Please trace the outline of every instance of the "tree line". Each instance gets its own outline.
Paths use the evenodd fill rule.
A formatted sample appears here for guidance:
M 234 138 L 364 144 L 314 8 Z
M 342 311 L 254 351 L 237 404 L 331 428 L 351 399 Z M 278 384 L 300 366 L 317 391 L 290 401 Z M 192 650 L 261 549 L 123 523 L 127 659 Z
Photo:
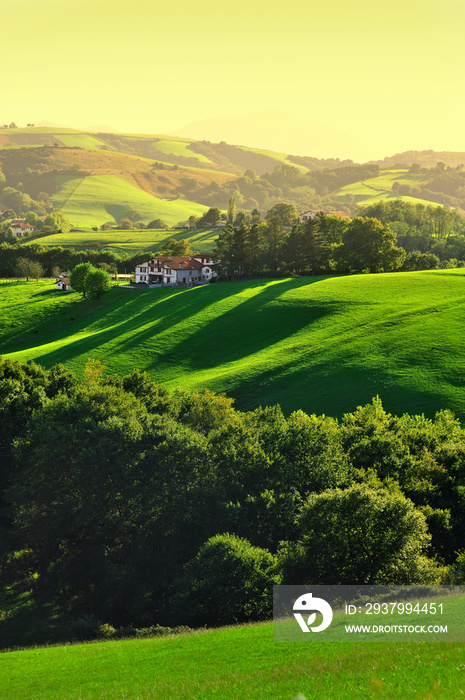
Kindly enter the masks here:
M 89 360 L 81 380 L 60 364 L 46 372 L 36 364 L 0 358 L 0 470 L 1 585 L 17 603 L 27 594 L 67 622 L 68 636 L 71 623 L 90 617 L 118 628 L 152 625 L 217 625 L 265 618 L 270 615 L 272 584 L 392 584 L 465 582 L 463 531 L 465 524 L 465 430 L 449 411 L 440 411 L 434 419 L 407 415 L 396 417 L 386 412 L 378 398 L 339 419 L 296 411 L 286 418 L 277 405 L 240 413 L 229 397 L 206 390 L 190 393 L 180 390 L 170 393 L 138 369 L 126 376 L 106 375 L 100 362 Z M 0 632 L 14 628 L 14 616 L 0 624 Z

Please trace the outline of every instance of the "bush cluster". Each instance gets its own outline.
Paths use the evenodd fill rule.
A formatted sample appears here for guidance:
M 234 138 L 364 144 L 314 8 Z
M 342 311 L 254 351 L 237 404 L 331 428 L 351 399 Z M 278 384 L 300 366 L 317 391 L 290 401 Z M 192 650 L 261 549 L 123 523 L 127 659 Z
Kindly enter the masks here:
M 88 364 L 82 380 L 59 364 L 47 372 L 36 365 L 0 359 L 0 451 L 3 456 L 0 478 L 0 519 L 13 536 L 3 544 L 2 584 L 32 590 L 37 601 L 49 604 L 74 619 L 106 621 L 113 629 L 162 625 L 214 625 L 268 618 L 271 610 L 271 590 L 273 583 L 316 584 L 437 583 L 441 581 L 463 581 L 463 531 L 465 524 L 465 431 L 448 411 L 439 412 L 433 420 L 420 416 L 386 414 L 378 398 L 340 419 L 295 412 L 286 418 L 277 405 L 239 413 L 229 398 L 206 390 L 190 394 L 178 390 L 171 395 L 146 374 L 136 371 L 125 377 L 106 376 L 97 360 Z M 17 557 L 6 543 L 14 540 Z M 111 635 L 110 626 L 99 633 Z

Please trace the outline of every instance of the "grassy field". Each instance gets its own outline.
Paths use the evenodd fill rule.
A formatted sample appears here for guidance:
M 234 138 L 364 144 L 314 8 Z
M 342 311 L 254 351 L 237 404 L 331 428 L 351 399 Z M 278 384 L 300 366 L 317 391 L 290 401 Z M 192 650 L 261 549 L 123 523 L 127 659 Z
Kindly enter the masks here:
M 392 191 L 392 185 L 396 182 L 403 184 L 407 184 L 413 187 L 421 187 L 425 182 L 425 176 L 411 174 L 406 170 L 390 170 L 382 171 L 378 177 L 365 180 L 347 185 L 339 189 L 335 192 L 331 193 L 331 197 L 344 202 L 344 197 L 348 194 L 353 196 L 357 204 L 364 205 L 372 204 L 378 201 L 392 199 L 400 199 L 412 203 L 419 203 L 427 206 L 432 205 L 436 207 L 442 205 L 431 201 L 404 195 L 400 196 Z
M 192 214 L 200 216 L 207 210 L 206 206 L 183 199 L 169 200 L 157 198 L 113 174 L 107 175 L 95 175 L 64 181 L 59 192 L 51 198 L 55 207 L 67 216 L 74 226 L 92 226 L 107 223 L 114 224 L 120 220 L 129 209 L 135 209 L 138 213 L 138 220 L 148 220 L 160 218 L 170 225 L 175 225 L 180 221 L 185 220 Z
M 280 403 L 287 414 L 296 409 L 339 416 L 379 394 L 386 408 L 393 413 L 424 413 L 431 416 L 440 408 L 451 408 L 461 420 L 465 420 L 465 276 L 463 270 L 275 280 L 216 284 L 187 290 L 172 288 L 143 290 L 115 289 L 99 304 L 81 301 L 77 294 L 56 292 L 51 282 L 4 284 L 1 290 L 2 327 L 0 337 L 0 352 L 23 361 L 34 359 L 47 368 L 60 361 L 80 374 L 89 356 L 104 362 L 108 372 L 127 373 L 136 367 L 147 371 L 158 381 L 172 389 L 180 385 L 189 390 L 205 387 L 234 396 L 237 408 L 248 409 L 261 405 Z
M 208 230 L 161 230 L 145 229 L 130 231 L 93 231 L 73 232 L 58 234 L 51 234 L 30 243 L 37 243 L 46 247 L 71 247 L 78 249 L 103 248 L 119 254 L 132 253 L 145 250 L 154 252 L 160 250 L 164 242 L 171 238 L 179 240 L 186 239 L 190 242 L 192 249 L 197 252 L 213 252 L 215 241 L 219 234 L 218 229 Z
M 302 173 L 308 173 L 308 168 L 302 165 L 294 163 L 288 159 L 288 155 L 287 154 L 275 152 L 263 149 L 259 149 L 242 146 L 241 148 L 246 151 L 248 151 L 269 157 L 274 159 L 280 162 L 298 169 Z
M 201 162 L 212 163 L 213 161 L 205 156 L 197 153 L 189 149 L 188 147 L 192 141 L 173 138 L 174 139 L 161 139 L 153 143 L 155 149 L 164 153 L 194 158 Z
M 59 134 L 59 140 L 64 146 L 71 147 L 77 147 L 89 150 L 99 150 L 104 144 L 101 140 L 90 134 L 83 133 L 83 134 Z
M 179 698 L 237 700 L 254 699 L 305 700 L 387 699 L 400 698 L 407 700 L 421 698 L 455 700 L 463 696 L 464 657 L 462 644 L 388 643 L 313 643 L 273 643 L 271 623 L 201 632 L 191 635 L 154 639 L 120 641 L 62 647 L 40 648 L 4 653 L 1 658 L 0 681 L 2 700 L 43 700 L 61 700 L 174 699 Z

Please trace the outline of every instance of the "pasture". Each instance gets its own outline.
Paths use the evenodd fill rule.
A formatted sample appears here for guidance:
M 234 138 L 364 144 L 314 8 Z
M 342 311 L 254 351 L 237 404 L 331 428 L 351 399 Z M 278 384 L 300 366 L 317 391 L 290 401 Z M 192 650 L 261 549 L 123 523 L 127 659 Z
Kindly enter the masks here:
M 210 159 L 203 155 L 199 154 L 188 148 L 191 142 L 191 141 L 173 137 L 172 139 L 161 139 L 157 141 L 154 141 L 153 145 L 154 149 L 162 152 L 168 154 L 178 155 L 186 157 L 195 158 L 200 162 L 209 163 L 214 163 Z
M 407 184 L 413 187 L 420 187 L 426 183 L 424 174 L 410 174 L 408 170 L 395 169 L 391 170 L 382 171 L 378 177 L 350 184 L 340 188 L 330 195 L 340 201 L 344 201 L 346 195 L 350 195 L 354 197 L 355 202 L 360 205 L 367 205 L 372 204 L 378 201 L 392 199 L 400 199 L 412 203 L 419 203 L 428 206 L 432 205 L 436 207 L 441 205 L 436 202 L 431 201 L 404 195 L 401 196 L 392 191 L 392 185 L 396 182 L 403 184 Z
M 94 700 L 133 698 L 175 699 L 179 698 L 236 700 L 268 698 L 298 700 L 330 700 L 398 698 L 415 700 L 419 697 L 446 700 L 456 700 L 463 695 L 463 650 L 461 644 L 445 643 L 428 644 L 424 643 L 273 643 L 271 623 L 232 627 L 155 639 L 129 640 L 46 648 L 37 648 L 3 653 L 0 676 L 3 700 L 26 698 L 30 700 Z
M 117 175 L 94 175 L 63 181 L 60 191 L 51 198 L 55 208 L 61 211 L 71 222 L 74 227 L 89 227 L 106 223 L 115 224 L 131 209 L 137 211 L 139 220 L 163 219 L 170 226 L 176 225 L 180 221 L 184 221 L 192 214 L 200 216 L 207 210 L 206 206 L 188 200 L 176 199 L 160 199 L 137 187 L 132 185 Z
M 78 250 L 82 250 L 94 248 L 100 248 L 120 254 L 133 254 L 140 251 L 159 251 L 165 242 L 172 238 L 179 240 L 184 239 L 189 241 L 194 252 L 212 252 L 215 246 L 215 241 L 219 234 L 219 230 L 178 230 L 150 229 L 138 230 L 126 231 L 122 230 L 96 231 L 88 231 L 51 234 L 31 242 L 47 247 L 72 247 Z
M 431 415 L 443 408 L 451 408 L 463 422 L 465 418 L 465 335 L 465 276 L 463 270 L 231 282 L 190 289 L 170 288 L 136 290 L 116 288 L 99 303 L 82 301 L 77 293 L 58 293 L 51 282 L 2 284 L 0 353 L 22 361 L 34 360 L 48 368 L 60 361 L 80 374 L 89 356 L 102 361 L 109 373 L 127 374 L 136 367 L 149 372 L 154 379 L 171 389 L 181 386 L 189 391 L 206 387 L 235 397 L 237 409 L 252 409 L 260 405 L 280 403 L 286 414 L 298 409 L 311 413 L 339 416 L 379 394 L 387 411 L 397 414 L 407 413 Z

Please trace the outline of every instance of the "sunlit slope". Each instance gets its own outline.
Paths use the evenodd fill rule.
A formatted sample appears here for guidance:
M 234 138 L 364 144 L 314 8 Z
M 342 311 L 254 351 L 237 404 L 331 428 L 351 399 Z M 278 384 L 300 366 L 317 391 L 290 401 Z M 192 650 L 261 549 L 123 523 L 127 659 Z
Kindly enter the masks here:
M 169 225 L 175 225 L 182 220 L 186 220 L 192 213 L 199 216 L 208 209 L 203 205 L 186 200 L 166 200 L 158 198 L 132 185 L 116 175 L 94 175 L 81 178 L 71 179 L 64 182 L 59 192 L 51 197 L 55 207 L 67 216 L 74 226 L 91 226 L 106 223 L 116 224 L 130 208 L 138 212 L 137 220 L 143 220 L 161 218 Z
M 339 415 L 369 401 L 379 393 L 389 411 L 433 414 L 438 408 L 452 408 L 465 421 L 465 278 L 463 270 L 324 278 L 312 278 L 215 284 L 195 289 L 114 290 L 100 305 L 80 300 L 77 294 L 58 294 L 50 283 L 6 284 L 1 287 L 2 323 L 0 346 L 2 353 L 24 361 L 33 359 L 47 367 L 60 361 L 80 373 L 89 356 L 103 361 L 109 372 L 128 373 L 137 366 L 171 389 L 180 386 L 190 390 L 206 387 L 235 396 L 238 407 L 245 409 L 279 402 L 287 413 L 298 408 L 311 412 Z
M 218 229 L 206 230 L 188 229 L 174 230 L 155 230 L 149 229 L 137 230 L 137 223 L 136 230 L 119 230 L 113 229 L 106 231 L 71 231 L 67 233 L 52 234 L 40 239 L 40 245 L 51 248 L 56 247 L 72 247 L 78 250 L 86 250 L 92 248 L 102 249 L 120 254 L 130 254 L 142 251 L 148 251 L 155 252 L 160 251 L 164 243 L 173 238 L 178 240 L 187 238 L 193 251 L 198 252 L 212 253 L 215 247 L 215 242 L 219 234 Z M 38 242 L 33 239 L 29 245 L 33 245 Z
M 424 174 L 411 174 L 408 170 L 402 169 L 394 169 L 390 170 L 382 171 L 378 177 L 352 183 L 340 188 L 330 194 L 331 197 L 342 202 L 346 201 L 347 195 L 351 196 L 356 203 L 360 205 L 368 205 L 379 201 L 391 199 L 400 199 L 414 204 L 419 203 L 424 205 L 443 206 L 435 202 L 419 198 L 405 195 L 400 195 L 392 190 L 393 183 L 397 182 L 401 185 L 408 185 L 419 188 L 427 184 L 427 180 Z
M 412 700 L 422 697 L 455 700 L 460 696 L 463 683 L 463 653 L 461 644 L 422 644 L 408 643 L 386 644 L 354 643 L 329 644 L 321 643 L 273 643 L 271 623 L 206 631 L 190 635 L 46 648 L 39 648 L 3 653 L 0 674 L 3 700 L 45 700 L 99 700 L 110 698 L 140 698 L 210 700 L 260 700 L 264 698 L 278 700 L 295 698 L 345 700 L 349 698 L 386 698 Z
M 0 135 L 0 148 L 10 149 L 35 146 L 74 147 L 106 153 L 111 152 L 126 154 L 160 161 L 166 160 L 172 163 L 177 163 L 181 166 L 190 163 L 201 168 L 218 168 L 222 171 L 239 174 L 249 167 L 253 169 L 259 174 L 273 169 L 274 165 L 284 161 L 290 165 L 287 154 L 241 146 L 225 156 L 225 152 L 215 153 L 219 144 L 212 144 L 211 158 L 195 150 L 195 144 L 199 142 L 195 139 L 171 136 L 144 134 L 102 133 L 63 128 L 58 126 L 11 129 L 4 129 Z M 302 172 L 307 172 L 307 167 L 295 166 Z M 248 160 L 244 162 L 244 154 L 248 154 Z

